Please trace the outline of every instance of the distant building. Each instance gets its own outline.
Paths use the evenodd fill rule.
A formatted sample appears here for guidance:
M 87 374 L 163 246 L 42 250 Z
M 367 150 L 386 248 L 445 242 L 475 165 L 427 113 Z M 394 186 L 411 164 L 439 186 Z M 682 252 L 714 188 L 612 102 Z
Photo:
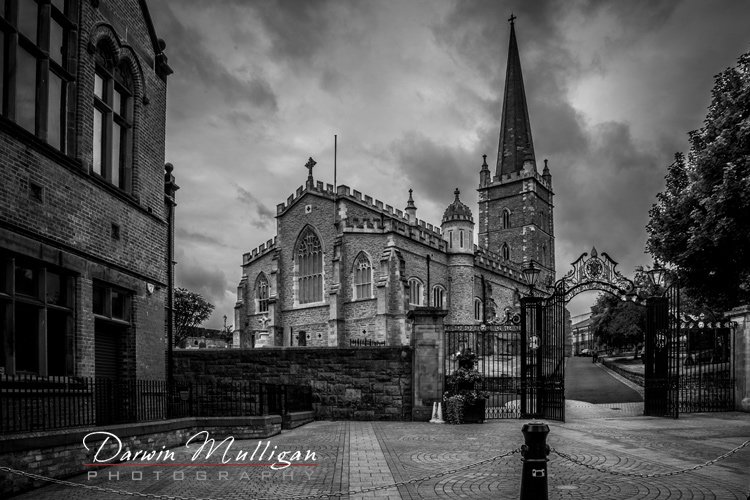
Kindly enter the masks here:
M 538 284 L 550 283 L 555 275 L 552 178 L 546 160 L 541 175 L 537 168 L 514 28 L 511 24 L 510 44 L 496 167 L 492 173 L 485 159 L 479 170 L 478 245 L 474 245 L 475 221 L 471 209 L 461 201 L 459 190 L 445 192 L 447 205 L 440 226 L 419 219 L 412 189 L 403 211 L 346 186 L 335 187 L 313 179 L 313 158 L 306 165 L 309 170 L 306 183 L 277 207 L 277 236 L 243 256 L 235 320 L 237 346 L 347 346 L 354 342 L 369 341 L 398 345 L 409 343 L 406 313 L 412 308 L 428 306 L 447 310 L 446 323 L 475 324 L 501 320 L 507 311 L 519 308 L 520 297 L 529 291 L 521 270 L 532 260 L 541 271 Z
M 166 80 L 171 71 L 144 1 L 7 0 L 0 3 L 0 294 L 0 371 L 7 375 L 30 374 L 41 376 L 93 376 L 121 380 L 165 378 L 165 310 L 169 278 L 168 243 L 171 237 L 169 218 L 176 186 L 170 172 L 164 170 L 166 95 Z
M 572 324 L 571 331 L 573 346 L 573 355 L 580 355 L 585 348 L 589 351 L 596 349 L 596 344 L 591 327 L 592 320 L 590 312 L 586 314 L 577 316 L 576 315 L 575 322 Z

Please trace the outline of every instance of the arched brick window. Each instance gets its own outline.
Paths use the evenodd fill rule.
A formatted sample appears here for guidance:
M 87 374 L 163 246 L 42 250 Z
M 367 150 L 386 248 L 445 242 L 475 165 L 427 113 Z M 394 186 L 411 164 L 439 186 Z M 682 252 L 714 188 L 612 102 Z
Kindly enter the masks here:
M 297 263 L 297 283 L 298 303 L 303 304 L 319 302 L 323 301 L 323 253 L 319 238 L 310 227 L 304 229 L 299 238 L 295 252 Z
M 264 273 L 260 273 L 256 281 L 257 312 L 259 313 L 268 312 L 269 284 L 266 277 Z
M 134 90 L 132 74 L 124 61 L 116 64 L 115 57 L 103 40 L 97 46 L 94 88 L 93 143 L 92 170 L 110 183 L 127 192 L 131 192 L 132 141 Z

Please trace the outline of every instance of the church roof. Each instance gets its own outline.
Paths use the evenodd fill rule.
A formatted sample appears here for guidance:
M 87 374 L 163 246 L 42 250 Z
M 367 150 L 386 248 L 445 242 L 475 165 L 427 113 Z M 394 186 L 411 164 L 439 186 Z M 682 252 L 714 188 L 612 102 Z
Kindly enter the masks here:
M 472 213 L 469 207 L 460 201 L 459 196 L 460 192 L 458 188 L 454 192 L 455 198 L 453 202 L 446 208 L 442 220 L 443 223 L 450 221 L 461 220 L 467 220 L 473 222 L 473 218 Z
M 514 26 L 515 15 L 510 17 L 511 28 L 502 113 L 502 118 L 496 171 L 495 175 L 501 177 L 514 172 L 521 171 L 525 160 L 535 161 L 534 151 L 527 104 L 519 55 Z

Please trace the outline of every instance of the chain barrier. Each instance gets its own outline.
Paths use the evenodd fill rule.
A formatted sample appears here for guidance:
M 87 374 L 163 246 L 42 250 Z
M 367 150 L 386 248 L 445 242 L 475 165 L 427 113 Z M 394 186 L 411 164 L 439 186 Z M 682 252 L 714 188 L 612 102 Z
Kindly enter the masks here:
M 642 473 L 618 471 L 608 467 L 604 467 L 588 464 L 577 459 L 570 455 L 552 448 L 549 451 L 568 461 L 592 470 L 613 475 L 629 477 L 648 478 L 653 478 L 671 476 L 693 471 L 709 466 L 732 455 L 750 444 L 750 439 L 740 445 L 716 458 L 695 466 L 674 471 L 644 474 Z
M 414 484 L 449 475 L 483 465 L 520 452 L 521 448 L 517 449 L 486 459 L 453 469 L 449 469 L 425 476 L 389 484 L 353 490 L 285 497 L 256 497 L 249 500 L 307 500 L 327 498 L 347 496 L 383 490 L 410 484 Z M 89 490 L 126 496 L 149 498 L 160 500 L 216 500 L 209 497 L 189 497 L 177 495 L 173 496 L 150 493 L 133 492 L 79 483 L 53 478 L 18 470 L 5 466 L 0 466 L 0 471 L 61 485 L 84 488 Z

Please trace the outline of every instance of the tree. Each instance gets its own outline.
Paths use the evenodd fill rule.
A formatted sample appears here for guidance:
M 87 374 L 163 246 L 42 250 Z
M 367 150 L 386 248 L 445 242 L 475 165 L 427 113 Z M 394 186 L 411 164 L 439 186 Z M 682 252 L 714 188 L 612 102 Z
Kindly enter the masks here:
M 703 127 L 689 134 L 690 149 L 687 158 L 679 152 L 667 170 L 665 190 L 657 195 L 657 201 L 650 210 L 650 221 L 647 226 L 648 233 L 647 250 L 655 258 L 672 265 L 680 275 L 682 287 L 699 303 L 717 310 L 724 310 L 750 301 L 750 182 L 750 51 L 740 57 L 737 65 L 717 75 L 712 92 L 712 99 Z
M 174 345 L 180 345 L 192 333 L 195 328 L 199 326 L 210 317 L 211 313 L 214 309 L 214 305 L 205 300 L 201 295 L 183 288 L 176 288 L 174 298 Z
M 591 328 L 600 345 L 616 348 L 623 348 L 631 345 L 636 347 L 643 342 L 646 325 L 646 311 L 644 307 L 629 301 L 623 301 L 614 295 L 606 293 L 600 295 L 591 307 L 592 317 Z

